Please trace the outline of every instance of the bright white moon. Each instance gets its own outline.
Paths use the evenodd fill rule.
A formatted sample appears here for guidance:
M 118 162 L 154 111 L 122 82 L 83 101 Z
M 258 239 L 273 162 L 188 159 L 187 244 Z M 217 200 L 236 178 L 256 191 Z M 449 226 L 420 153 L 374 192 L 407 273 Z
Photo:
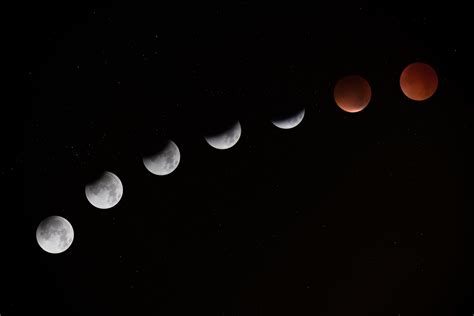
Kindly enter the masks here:
M 241 126 L 238 120 L 234 125 L 228 129 L 218 134 L 205 137 L 205 138 L 209 145 L 217 149 L 223 150 L 228 149 L 232 147 L 237 143 L 240 138 L 241 134 Z
M 85 193 L 88 200 L 92 205 L 98 208 L 103 209 L 107 209 L 115 206 L 119 202 L 122 197 L 123 193 L 123 187 L 122 183 L 118 177 L 114 174 L 106 170 L 99 179 L 94 182 L 85 186 Z
M 167 175 L 171 173 L 178 167 L 180 160 L 180 152 L 178 147 L 173 141 L 169 140 L 166 146 L 161 150 L 154 155 L 143 158 L 143 162 L 148 171 L 156 175 L 161 175 L 159 176 Z
M 58 216 L 51 216 L 46 218 L 39 224 L 37 229 L 36 234 L 37 241 L 40 247 L 45 251 L 49 253 L 56 254 L 61 253 L 65 251 L 69 248 L 73 241 L 74 237 L 74 232 L 72 226 L 65 218 Z

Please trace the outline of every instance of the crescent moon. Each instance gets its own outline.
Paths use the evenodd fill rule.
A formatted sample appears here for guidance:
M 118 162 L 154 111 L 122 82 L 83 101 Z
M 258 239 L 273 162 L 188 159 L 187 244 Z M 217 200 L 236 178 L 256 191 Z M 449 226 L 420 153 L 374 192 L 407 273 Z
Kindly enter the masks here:
M 233 126 L 226 130 L 218 134 L 204 137 L 208 144 L 214 148 L 222 150 L 228 149 L 232 147 L 237 143 L 240 138 L 241 134 L 241 126 L 238 120 Z
M 173 141 L 169 140 L 164 148 L 162 149 L 154 155 L 143 158 L 143 162 L 148 171 L 156 175 L 161 175 L 159 176 L 167 175 L 171 173 L 178 167 L 180 160 L 180 152 L 178 147 Z
M 293 115 L 289 116 L 285 118 L 277 119 L 272 120 L 272 123 L 277 127 L 283 129 L 290 129 L 295 127 L 299 125 L 302 121 L 304 117 L 305 113 L 305 109 L 303 108 L 302 110 Z

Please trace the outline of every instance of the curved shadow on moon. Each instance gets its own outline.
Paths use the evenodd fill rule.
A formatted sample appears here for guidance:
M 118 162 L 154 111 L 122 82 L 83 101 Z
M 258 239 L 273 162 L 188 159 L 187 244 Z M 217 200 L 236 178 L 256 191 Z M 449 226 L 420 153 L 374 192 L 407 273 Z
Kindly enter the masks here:
M 234 146 L 239 141 L 241 134 L 241 126 L 239 121 L 236 121 L 231 127 L 219 133 L 207 136 L 205 136 L 205 139 L 210 146 L 217 149 L 223 150 L 228 149 Z
M 346 112 L 351 113 L 356 113 L 361 111 L 367 107 L 371 100 L 372 95 L 372 91 L 369 82 L 364 78 L 358 75 L 349 75 L 340 79 L 336 84 L 333 92 L 335 101 L 339 108 Z
M 271 122 L 277 127 L 281 129 L 290 129 L 295 127 L 299 125 L 302 121 L 305 115 L 305 110 L 303 107 L 303 109 L 296 113 L 295 114 L 284 117 L 277 118 L 272 120 Z
M 123 193 L 123 186 L 121 181 L 113 172 L 105 171 L 101 176 L 101 177 L 94 182 L 86 185 L 85 190 L 86 197 L 89 202 L 95 207 L 101 209 L 108 209 L 113 207 L 118 204 L 122 197 Z
M 159 176 L 167 175 L 173 172 L 178 166 L 180 162 L 180 152 L 178 146 L 170 139 L 163 148 L 153 155 L 143 157 L 142 161 L 149 172 L 155 175 L 161 175 Z

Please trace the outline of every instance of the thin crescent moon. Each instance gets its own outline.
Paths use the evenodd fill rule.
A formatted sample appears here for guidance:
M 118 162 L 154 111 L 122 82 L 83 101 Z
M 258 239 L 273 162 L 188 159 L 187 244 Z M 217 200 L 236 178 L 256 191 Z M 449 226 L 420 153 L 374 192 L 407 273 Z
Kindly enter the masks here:
M 302 121 L 305 115 L 305 110 L 303 107 L 303 109 L 296 113 L 296 114 L 280 119 L 276 119 L 272 120 L 272 123 L 277 127 L 283 129 L 290 129 L 295 127 L 299 125 Z
M 232 147 L 239 141 L 241 134 L 241 126 L 239 121 L 235 121 L 237 122 L 230 128 L 221 133 L 205 137 L 205 139 L 209 145 L 216 149 L 223 150 L 228 149 Z

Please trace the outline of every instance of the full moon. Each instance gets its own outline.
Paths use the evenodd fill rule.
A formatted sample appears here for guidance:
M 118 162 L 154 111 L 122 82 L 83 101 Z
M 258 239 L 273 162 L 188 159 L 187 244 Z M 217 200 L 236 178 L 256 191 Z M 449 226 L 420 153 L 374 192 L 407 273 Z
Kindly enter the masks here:
M 85 193 L 88 200 L 92 205 L 98 208 L 103 209 L 107 209 L 112 207 L 116 205 L 120 200 L 122 196 L 123 192 L 123 188 L 122 184 L 120 180 L 116 175 L 111 172 L 105 171 L 101 177 L 94 182 L 86 185 L 85 189 Z
M 56 254 L 61 253 L 65 251 L 69 248 L 73 241 L 74 236 L 74 232 L 72 226 L 65 218 L 58 216 L 50 216 L 41 221 L 37 228 L 36 233 L 36 238 L 39 245 L 43 250 L 49 253 Z
M 177 145 L 173 141 L 169 140 L 164 148 L 163 148 L 154 155 L 148 156 L 143 158 L 143 162 L 148 171 L 156 175 L 167 175 L 173 172 L 177 168 L 180 161 L 180 152 Z
M 356 75 L 351 75 L 343 78 L 338 81 L 335 86 L 334 91 L 334 96 L 336 104 L 343 110 L 347 112 L 352 113 L 358 112 L 364 109 L 369 103 L 371 99 L 371 88 L 369 84 L 363 77 Z
M 221 150 L 228 149 L 232 147 L 237 143 L 240 138 L 241 134 L 241 126 L 238 120 L 236 123 L 226 130 L 220 133 L 205 137 L 208 144 L 213 147 Z
M 300 124 L 304 117 L 305 113 L 305 109 L 303 108 L 302 110 L 293 115 L 284 118 L 280 118 L 272 120 L 272 123 L 277 127 L 283 129 L 290 129 L 295 127 Z
M 437 89 L 438 85 L 438 77 L 434 69 L 430 65 L 423 63 L 417 62 L 409 65 L 404 69 L 400 77 L 400 86 L 403 93 L 409 98 L 416 101 L 421 101 L 425 100 L 429 98 L 434 94 Z

